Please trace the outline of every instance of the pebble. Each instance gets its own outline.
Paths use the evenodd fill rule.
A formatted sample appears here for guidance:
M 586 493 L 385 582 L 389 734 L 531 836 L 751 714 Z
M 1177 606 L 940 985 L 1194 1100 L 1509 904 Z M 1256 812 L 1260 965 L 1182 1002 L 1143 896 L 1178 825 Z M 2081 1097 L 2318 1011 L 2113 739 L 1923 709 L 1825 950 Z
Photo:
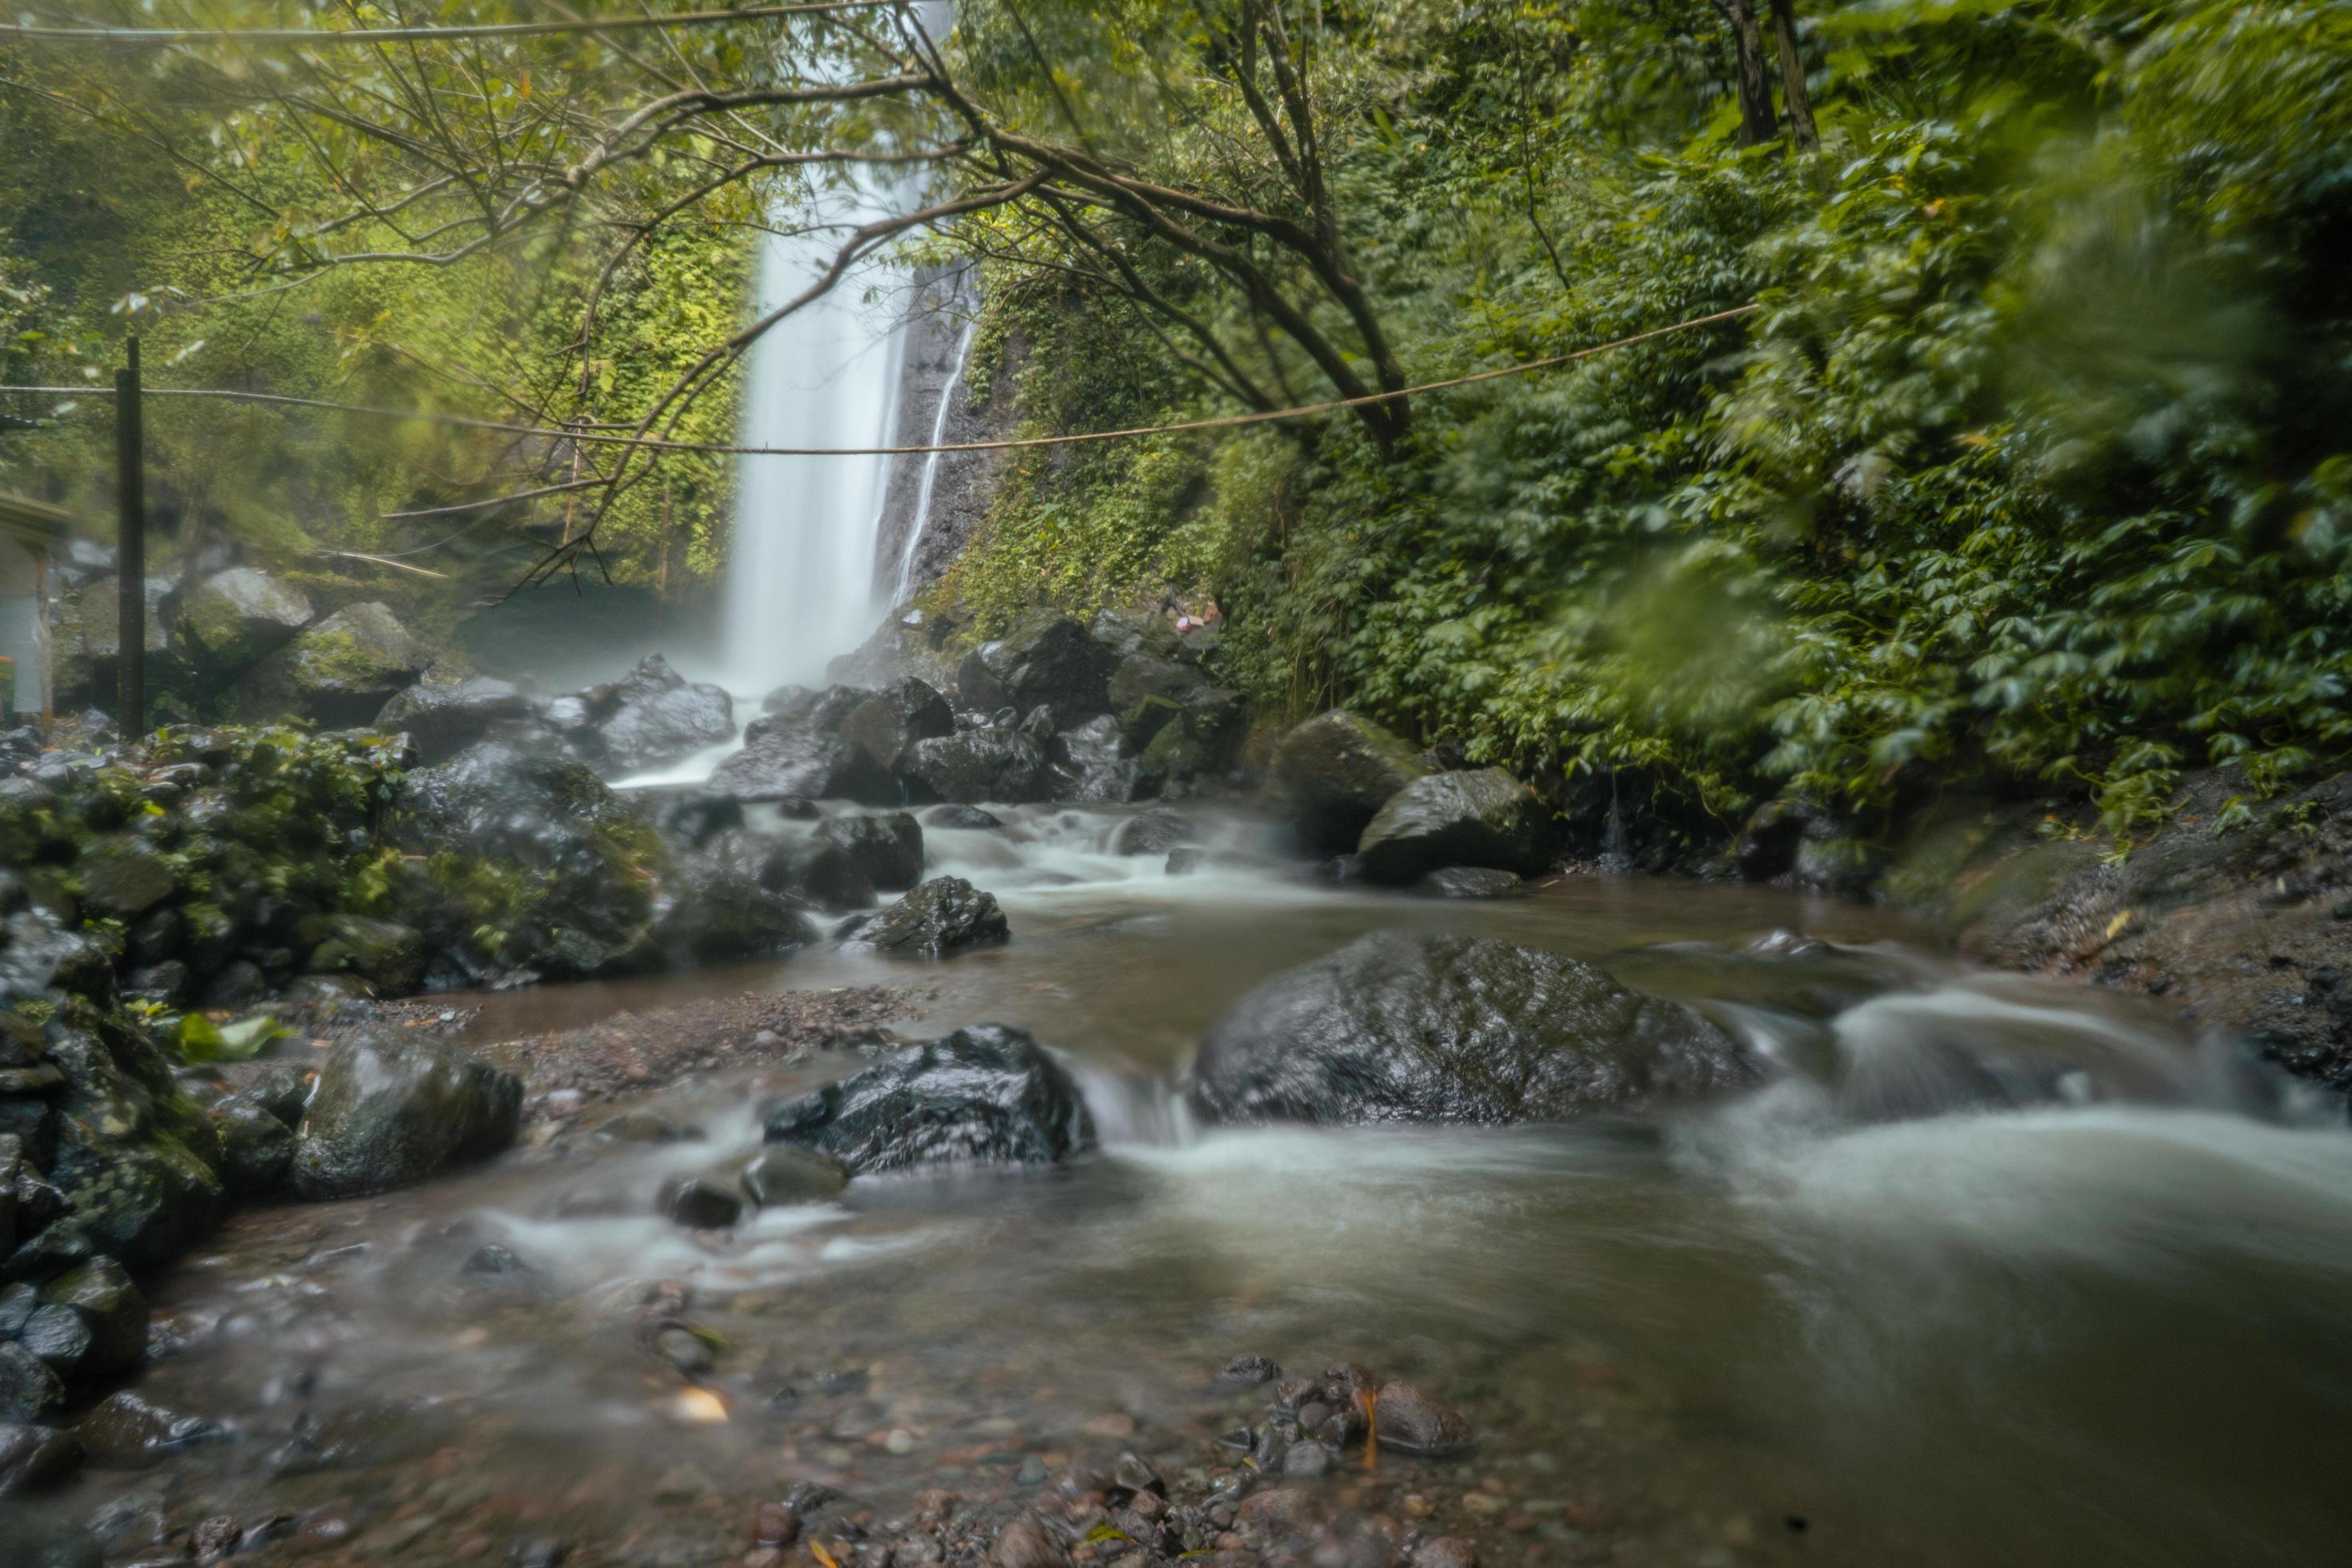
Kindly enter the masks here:
M 913 1434 L 903 1428 L 894 1428 L 887 1433 L 882 1446 L 891 1455 L 902 1457 L 912 1453 L 917 1446 L 917 1440 Z
M 1049 1470 L 1043 1458 L 1034 1453 L 1024 1459 L 1015 1476 L 1016 1483 L 1024 1486 L 1034 1486 L 1042 1484 L 1047 1478 Z
M 1506 1500 L 1485 1492 L 1473 1492 L 1465 1495 L 1462 1505 L 1470 1512 L 1485 1517 L 1490 1517 L 1501 1513 L 1508 1505 Z
M 1005 1526 L 992 1547 L 988 1560 L 991 1568 L 1062 1568 L 1067 1560 L 1041 1525 L 1028 1519 L 1019 1519 Z
M 654 1349 L 660 1358 L 680 1373 L 692 1375 L 709 1371 L 716 1361 L 710 1346 L 701 1336 L 682 1326 L 665 1328 L 656 1338 Z
M 1081 1428 L 1087 1436 L 1108 1440 L 1121 1440 L 1131 1437 L 1137 1429 L 1137 1425 L 1133 1417 L 1123 1413 L 1111 1413 L 1089 1418 Z
M 755 1547 L 776 1548 L 790 1545 L 798 1538 L 801 1528 L 800 1517 L 793 1509 L 780 1502 L 768 1502 L 760 1506 L 755 1527 Z

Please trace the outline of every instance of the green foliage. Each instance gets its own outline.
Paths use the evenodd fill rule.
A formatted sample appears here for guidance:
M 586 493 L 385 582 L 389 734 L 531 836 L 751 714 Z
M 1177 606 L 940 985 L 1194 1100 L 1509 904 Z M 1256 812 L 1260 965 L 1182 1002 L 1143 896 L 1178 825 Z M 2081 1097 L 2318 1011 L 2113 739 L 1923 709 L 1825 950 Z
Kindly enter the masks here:
M 583 306 L 599 284 L 598 258 L 558 229 L 449 264 L 367 266 L 289 273 L 307 255 L 410 250 L 415 237 L 466 217 L 466 201 L 427 196 L 384 223 L 332 224 L 326 216 L 378 167 L 363 145 L 323 145 L 238 102 L 195 57 L 173 51 L 45 50 L 0 44 L 0 382 L 109 385 L 126 334 L 139 335 L 149 384 L 234 387 L 377 406 L 532 424 L 531 409 L 557 405 L 584 419 L 626 418 L 742 316 L 756 242 L 746 196 L 694 208 L 603 279 L 595 327 L 583 344 Z M 571 479 L 570 460 L 551 445 L 443 426 L 221 402 L 150 399 L 145 419 L 157 570 L 211 540 L 226 539 L 330 599 L 385 598 L 413 627 L 441 633 L 487 590 L 502 590 L 576 522 L 576 502 L 563 494 L 478 513 L 403 520 L 388 514 Z M 599 534 L 604 563 L 617 581 L 685 584 L 720 563 L 733 470 L 723 456 L 677 456 L 659 479 L 621 496 Z M 0 482 L 104 520 L 113 497 L 110 398 L 0 398 L 0 412 L 44 422 L 34 434 L 0 434 Z M 596 45 L 566 37 L 513 49 L 486 80 L 499 114 L 530 93 L 532 63 L 585 62 L 576 91 L 595 81 Z M 731 380 L 689 410 L 674 433 L 682 441 L 731 441 L 739 411 Z M 208 8 L 194 26 L 281 23 L 280 7 L 260 4 Z M 447 575 L 440 581 L 327 552 L 389 552 Z M 562 156 L 559 146 L 511 147 L 516 157 Z
M 269 1015 L 258 1014 L 220 1025 L 198 1012 L 181 1015 L 171 1038 L 174 1051 L 181 1061 L 192 1064 L 247 1060 L 256 1058 L 278 1040 L 290 1037 L 293 1032 Z
M 1875 818 L 1958 781 L 2084 791 L 2126 838 L 2164 816 L 2182 768 L 2230 762 L 2266 793 L 2347 750 L 2352 298 L 2337 258 L 2352 228 L 2352 5 L 2116 6 L 1993 3 L 1837 6 L 1805 29 L 1825 150 L 1814 159 L 1727 145 L 1721 42 L 1706 6 L 1381 7 L 1384 38 L 1351 34 L 1377 118 L 1333 138 L 1362 257 L 1417 381 L 1562 353 L 1754 300 L 1757 315 L 1529 376 L 1416 400 L 1413 448 L 1388 462 L 1347 427 L 1113 448 L 1014 465 L 982 544 L 950 584 L 992 620 L 1028 594 L 1083 606 L 1170 580 L 1223 601 L 1239 664 L 1263 700 L 1294 709 L 1338 700 L 1539 779 L 1605 769 L 1645 783 L 1693 833 L 1721 833 L 1763 795 L 1794 792 Z M 1203 411 L 1192 382 L 1121 310 L 1040 271 L 992 274 L 992 331 L 1018 348 L 1020 406 L 1038 428 L 1139 423 Z

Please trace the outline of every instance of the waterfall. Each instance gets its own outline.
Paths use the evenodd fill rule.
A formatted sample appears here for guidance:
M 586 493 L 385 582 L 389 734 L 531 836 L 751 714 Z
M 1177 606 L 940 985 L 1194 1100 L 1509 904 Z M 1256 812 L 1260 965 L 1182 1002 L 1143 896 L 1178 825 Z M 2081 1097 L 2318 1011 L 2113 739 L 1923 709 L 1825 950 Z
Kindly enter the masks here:
M 875 590 L 875 563 L 889 467 L 887 457 L 766 457 L 740 458 L 734 538 L 727 585 L 725 679 L 738 692 L 756 693 L 785 682 L 815 683 L 828 660 L 859 643 L 882 612 Z M 827 295 L 785 318 L 756 342 L 750 352 L 743 443 L 755 446 L 873 447 L 894 442 L 904 341 L 903 276 L 894 268 L 875 264 L 845 279 Z M 766 237 L 760 263 L 760 310 L 770 312 L 807 289 L 830 263 L 845 230 L 892 210 L 898 191 L 859 187 L 824 217 Z
M 942 453 L 935 449 L 925 456 L 916 501 L 898 567 L 891 600 L 894 606 L 904 602 L 908 594 L 919 546 L 926 531 Z M 936 448 L 944 438 L 952 403 L 963 375 L 976 333 L 977 317 L 967 322 L 959 341 L 951 371 L 940 392 L 928 443 Z

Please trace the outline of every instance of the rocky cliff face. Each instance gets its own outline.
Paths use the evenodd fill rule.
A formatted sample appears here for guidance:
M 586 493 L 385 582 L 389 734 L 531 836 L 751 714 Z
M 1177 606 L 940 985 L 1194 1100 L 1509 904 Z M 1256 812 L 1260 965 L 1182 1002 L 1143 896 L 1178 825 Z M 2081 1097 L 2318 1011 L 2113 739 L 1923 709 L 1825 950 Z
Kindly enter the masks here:
M 969 349 L 969 330 L 980 309 L 976 277 L 968 269 L 933 273 L 921 280 L 908 338 L 900 390 L 898 445 L 921 445 L 967 442 L 1001 438 L 1009 434 L 1015 418 L 1010 396 L 1001 396 L 976 409 L 971 404 L 969 366 L 956 374 Z M 917 543 L 908 584 L 916 591 L 936 579 L 967 542 L 989 507 L 1001 453 L 992 452 L 943 453 L 935 468 L 926 525 Z M 894 460 L 877 552 L 877 581 L 886 595 L 895 588 L 917 517 L 927 458 L 908 454 Z M 1010 363 L 996 373 L 998 384 L 1009 386 Z M 946 418 L 940 419 L 942 397 L 947 399 Z

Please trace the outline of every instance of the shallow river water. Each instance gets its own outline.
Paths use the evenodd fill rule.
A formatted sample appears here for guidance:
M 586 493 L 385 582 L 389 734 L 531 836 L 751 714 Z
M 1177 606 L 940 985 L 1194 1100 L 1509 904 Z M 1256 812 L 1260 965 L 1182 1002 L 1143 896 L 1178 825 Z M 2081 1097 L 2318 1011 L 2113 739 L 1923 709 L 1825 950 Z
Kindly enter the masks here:
M 110 1562 L 147 1555 L 153 1514 L 297 1515 L 306 1533 L 264 1550 L 409 1564 L 504 1561 L 519 1542 L 562 1541 L 574 1563 L 735 1563 L 759 1502 L 814 1479 L 887 1519 L 926 1489 L 1016 1493 L 1047 1472 L 1136 1449 L 1172 1476 L 1222 1463 L 1213 1438 L 1254 1409 L 1209 1374 L 1248 1350 L 1307 1372 L 1347 1357 L 1433 1390 L 1476 1423 L 1477 1448 L 1442 1463 L 1391 1457 L 1317 1483 L 1352 1505 L 1475 1535 L 1483 1562 L 1650 1564 L 2326 1564 L 2352 1549 L 2352 1133 L 2157 1014 L 2094 993 L 1970 973 L 1883 911 L 1773 891 L 1641 879 L 1566 879 L 1517 900 L 1460 904 L 1381 896 L 1240 861 L 1181 878 L 1103 850 L 1113 816 L 1038 809 L 999 833 L 931 833 L 931 862 L 997 891 L 1014 930 L 1008 947 L 919 966 L 814 951 L 769 966 L 485 998 L 475 1037 L 541 1031 L 697 994 L 887 983 L 930 991 L 907 1036 L 988 1020 L 1024 1026 L 1080 1067 L 1106 1146 L 1064 1168 L 855 1182 L 839 1203 L 765 1212 L 731 1233 L 689 1233 L 650 1212 L 662 1178 L 737 1162 L 756 1145 L 755 1089 L 736 1079 L 684 1086 L 661 1102 L 708 1136 L 659 1148 L 574 1138 L 404 1194 L 334 1206 L 251 1209 L 159 1285 L 156 1306 L 188 1342 L 145 1373 L 142 1393 L 229 1429 L 142 1472 L 96 1472 L 66 1500 L 79 1519 L 113 1500 Z M 1390 926 L 1459 930 L 1576 954 L 1741 1030 L 1785 1070 L 1749 1098 L 1663 1121 L 1512 1129 L 1196 1131 L 1164 1088 L 1218 1012 L 1272 973 Z M 718 1356 L 696 1389 L 635 1342 L 633 1313 L 667 1280 L 684 1282 Z M 2028 1110 L 1935 1110 L 1957 1074 L 2054 1074 L 2055 1099 Z M 488 1240 L 524 1260 L 524 1275 L 469 1275 L 462 1262 Z M 762 1089 L 819 1079 L 854 1063 L 765 1075 Z

